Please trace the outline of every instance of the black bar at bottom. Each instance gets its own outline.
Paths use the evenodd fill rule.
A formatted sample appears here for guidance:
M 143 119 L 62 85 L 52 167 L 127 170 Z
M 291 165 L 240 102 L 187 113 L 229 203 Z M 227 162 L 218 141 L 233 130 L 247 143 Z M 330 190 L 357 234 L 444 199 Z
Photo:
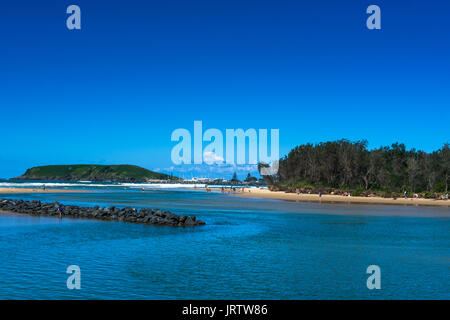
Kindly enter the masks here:
M 152 300 L 150 301 L 0 301 L 0 307 L 3 312 L 10 311 L 16 316 L 24 312 L 29 312 L 56 315 L 61 312 L 65 315 L 85 317 L 86 314 L 95 315 L 113 314 L 126 320 L 143 316 L 147 319 L 155 319 L 155 315 L 162 319 L 287 319 L 314 318 L 324 316 L 344 316 L 352 318 L 385 317 L 387 312 L 397 311 L 404 316 L 426 310 L 433 310 L 433 313 L 449 308 L 449 300 L 435 301 L 353 301 L 337 301 L 333 300 L 313 301 L 297 300 L 293 301 L 265 300 L 212 300 L 172 301 Z

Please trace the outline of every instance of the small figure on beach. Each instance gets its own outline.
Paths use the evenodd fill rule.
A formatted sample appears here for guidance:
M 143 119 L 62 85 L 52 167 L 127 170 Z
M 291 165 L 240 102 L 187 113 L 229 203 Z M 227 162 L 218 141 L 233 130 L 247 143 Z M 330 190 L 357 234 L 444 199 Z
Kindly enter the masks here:
M 407 199 L 407 192 L 405 189 L 404 194 L 404 198 Z
M 42 186 L 42 188 L 45 192 L 46 187 L 44 183 Z
M 320 199 L 322 196 L 322 194 L 319 190 L 319 192 L 318 194 Z
M 300 195 L 300 191 L 299 188 L 296 188 L 296 191 L 297 195 Z
M 63 209 L 60 205 L 57 210 L 59 215 L 59 219 L 62 219 L 62 211 Z

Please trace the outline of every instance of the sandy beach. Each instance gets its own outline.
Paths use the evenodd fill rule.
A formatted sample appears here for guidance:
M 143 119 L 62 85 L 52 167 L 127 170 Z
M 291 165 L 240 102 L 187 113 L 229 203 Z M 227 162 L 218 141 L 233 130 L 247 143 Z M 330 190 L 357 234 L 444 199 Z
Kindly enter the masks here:
M 81 193 L 90 192 L 86 190 L 74 190 L 54 189 L 46 189 L 46 190 L 34 188 L 0 188 L 0 194 L 11 194 L 32 193 Z
M 245 189 L 245 192 L 231 193 L 233 195 L 242 197 L 276 199 L 290 201 L 312 202 L 335 203 L 375 204 L 402 205 L 416 205 L 439 206 L 450 207 L 450 200 L 439 200 L 419 198 L 414 199 L 410 198 L 406 199 L 402 198 L 392 199 L 394 198 L 370 197 L 330 195 L 323 195 L 320 197 L 316 194 L 302 194 L 298 195 L 294 193 L 288 193 L 281 191 L 270 191 L 266 189 L 260 189 L 254 188 L 250 189 Z M 92 192 L 87 190 L 46 189 L 45 190 L 38 188 L 0 188 L 0 194 L 42 193 L 81 193 Z
M 234 193 L 233 195 L 245 197 L 277 199 L 291 201 L 317 202 L 332 203 L 356 203 L 360 204 L 364 203 L 368 204 L 411 205 L 448 206 L 450 205 L 450 200 L 440 200 L 417 198 L 416 199 L 410 198 L 406 199 L 402 198 L 392 199 L 394 198 L 370 197 L 366 197 L 331 195 L 324 195 L 320 198 L 317 194 L 302 194 L 298 195 L 294 193 L 286 193 L 282 191 L 270 191 L 266 189 L 253 189 L 246 189 L 244 193 Z

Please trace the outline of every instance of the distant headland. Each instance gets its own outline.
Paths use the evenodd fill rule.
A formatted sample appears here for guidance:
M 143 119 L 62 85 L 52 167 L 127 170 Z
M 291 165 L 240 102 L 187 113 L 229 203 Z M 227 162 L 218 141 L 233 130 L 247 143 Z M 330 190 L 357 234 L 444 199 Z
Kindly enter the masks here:
M 37 180 L 80 181 L 97 181 L 120 182 L 147 182 L 150 180 L 177 180 L 178 178 L 165 174 L 156 172 L 134 165 L 98 165 L 86 164 L 84 165 L 57 165 L 39 166 L 27 169 L 23 175 L 13 178 L 16 180 Z

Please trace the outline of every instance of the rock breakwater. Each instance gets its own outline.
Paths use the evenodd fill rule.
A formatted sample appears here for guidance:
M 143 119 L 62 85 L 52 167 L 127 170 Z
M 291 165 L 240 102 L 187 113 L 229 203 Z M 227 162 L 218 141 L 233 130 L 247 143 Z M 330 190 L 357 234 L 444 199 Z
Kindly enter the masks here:
M 37 216 L 52 216 L 59 217 L 60 213 L 62 217 L 80 218 L 84 218 L 101 220 L 118 221 L 151 225 L 160 225 L 186 227 L 203 225 L 206 223 L 198 219 L 194 216 L 179 215 L 166 211 L 157 209 L 141 208 L 140 210 L 130 207 L 121 208 L 111 207 L 101 207 L 97 206 L 91 207 L 83 207 L 72 205 L 64 205 L 58 202 L 47 203 L 43 203 L 39 200 L 26 201 L 22 200 L 6 199 L 0 199 L 0 210 Z

